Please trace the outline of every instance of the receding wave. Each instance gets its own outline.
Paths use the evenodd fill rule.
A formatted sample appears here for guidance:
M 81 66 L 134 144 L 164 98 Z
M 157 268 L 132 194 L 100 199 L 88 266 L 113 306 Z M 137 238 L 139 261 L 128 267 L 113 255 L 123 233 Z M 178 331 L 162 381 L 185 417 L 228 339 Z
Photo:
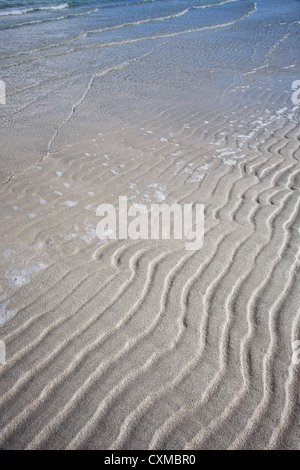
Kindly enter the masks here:
M 37 11 L 43 11 L 48 10 L 46 11 L 56 10 L 60 10 L 68 8 L 69 4 L 67 3 L 63 3 L 65 4 L 54 5 L 35 7 L 15 8 L 8 10 L 0 12 L 0 16 L 8 16 L 21 15 Z
M 82 16 L 97 12 L 99 8 L 94 8 L 83 12 L 66 14 L 65 15 L 47 18 L 43 18 L 35 20 L 22 22 L 23 23 L 16 23 L 8 25 L 5 26 L 0 28 L 0 30 L 3 29 L 7 29 L 16 28 L 24 26 L 30 26 L 32 25 L 44 23 L 52 21 L 59 21 L 64 20 L 70 18 Z
M 240 0 L 223 0 L 223 1 L 215 3 L 204 5 L 197 6 L 193 6 L 192 8 L 197 9 L 201 9 L 208 8 L 216 6 L 220 6 L 229 3 L 231 3 L 239 1 Z
M 152 18 L 148 18 L 132 22 L 128 22 L 119 24 L 118 25 L 110 26 L 94 30 L 85 31 L 85 32 L 80 34 L 78 37 L 82 38 L 90 34 L 92 34 L 113 30 L 120 29 L 127 26 L 137 26 L 148 23 L 159 21 L 164 21 L 170 19 L 176 18 L 185 15 L 190 9 L 188 8 L 179 12 L 161 17 Z

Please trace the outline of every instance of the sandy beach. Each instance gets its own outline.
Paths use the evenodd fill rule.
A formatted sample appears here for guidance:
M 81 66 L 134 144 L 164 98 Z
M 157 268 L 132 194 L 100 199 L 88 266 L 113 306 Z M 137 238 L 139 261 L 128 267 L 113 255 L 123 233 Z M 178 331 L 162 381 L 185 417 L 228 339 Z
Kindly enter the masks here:
M 300 354 L 295 351 L 300 337 L 300 303 L 299 268 L 300 242 L 300 147 L 299 108 L 295 82 L 300 79 L 299 41 L 300 9 L 299 1 L 161 1 L 138 3 L 122 2 L 114 9 L 107 2 L 88 2 L 78 9 L 53 1 L 50 10 L 42 0 L 34 10 L 12 13 L 0 8 L 0 79 L 6 82 L 6 105 L 0 105 L 1 131 L 0 154 L 0 238 L 1 242 L 0 337 L 7 354 L 0 367 L 0 449 L 94 449 L 117 450 L 158 449 L 299 449 Z M 133 239 L 99 239 L 97 208 L 102 203 L 117 207 L 120 195 L 131 204 L 204 204 L 204 243 L 202 249 L 187 251 L 182 240 Z M 25 40 L 30 28 L 36 32 L 35 39 Z

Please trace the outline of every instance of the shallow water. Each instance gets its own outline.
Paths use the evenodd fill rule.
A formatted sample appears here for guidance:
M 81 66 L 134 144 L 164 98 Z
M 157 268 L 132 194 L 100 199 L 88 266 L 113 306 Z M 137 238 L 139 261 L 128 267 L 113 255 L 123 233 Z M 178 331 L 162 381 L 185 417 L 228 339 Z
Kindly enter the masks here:
M 0 0 L 0 78 L 6 83 L 7 105 L 0 108 L 1 124 L 0 162 L 1 180 L 6 180 L 33 163 L 87 135 L 93 135 L 98 129 L 111 129 L 136 122 L 154 110 L 172 108 L 188 101 L 201 102 L 233 92 L 241 87 L 252 87 L 255 100 L 255 86 L 275 86 L 278 93 L 290 92 L 292 82 L 300 76 L 299 61 L 300 0 L 259 0 L 255 2 L 244 0 L 225 0 L 83 1 L 23 1 L 11 2 Z

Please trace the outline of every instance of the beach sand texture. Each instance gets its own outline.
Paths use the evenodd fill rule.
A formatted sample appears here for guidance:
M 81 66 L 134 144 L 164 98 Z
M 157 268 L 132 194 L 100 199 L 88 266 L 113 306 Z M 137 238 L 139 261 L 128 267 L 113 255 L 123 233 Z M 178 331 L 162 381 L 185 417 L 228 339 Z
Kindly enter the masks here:
M 293 104 L 291 85 L 299 69 L 299 59 L 287 64 L 284 60 L 295 49 L 281 29 L 265 50 L 262 60 L 225 79 L 225 87 L 206 70 L 200 97 L 197 101 L 194 77 L 181 100 L 163 92 L 172 85 L 153 80 L 144 96 L 141 77 L 155 77 L 155 39 L 140 52 L 143 59 L 137 62 L 124 53 L 119 67 L 85 81 L 75 100 L 57 111 L 59 126 L 49 118 L 49 134 L 39 135 L 33 124 L 39 115 L 28 115 L 31 132 L 25 144 L 33 138 L 36 150 L 16 163 L 3 159 L 0 238 L 1 242 L 0 339 L 6 343 L 6 364 L 0 366 L 0 449 L 299 449 L 299 420 L 300 366 L 292 361 L 294 340 L 300 340 L 299 237 L 300 146 L 299 105 Z M 153 240 L 98 240 L 96 208 L 102 203 L 118 204 L 118 196 L 126 196 L 131 203 L 202 203 L 205 210 L 205 238 L 202 250 L 188 252 L 181 242 Z M 255 28 L 261 3 L 240 2 L 246 7 L 245 28 Z M 194 42 L 187 33 L 169 39 L 192 54 Z M 12 127 L 4 145 L 12 145 L 17 158 L 20 141 L 12 141 L 16 128 Z M 227 26 L 229 35 L 243 34 L 244 22 Z M 96 113 L 95 99 L 104 89 L 100 115 Z M 162 68 L 166 69 L 164 49 L 158 46 Z M 44 152 L 40 159 L 35 154 L 44 141 Z M 184 92 L 173 83 L 177 98 Z M 283 60 L 281 69 L 277 70 L 275 60 Z M 46 118 L 40 128 L 47 130 Z M 280 57 L 279 47 L 287 47 Z

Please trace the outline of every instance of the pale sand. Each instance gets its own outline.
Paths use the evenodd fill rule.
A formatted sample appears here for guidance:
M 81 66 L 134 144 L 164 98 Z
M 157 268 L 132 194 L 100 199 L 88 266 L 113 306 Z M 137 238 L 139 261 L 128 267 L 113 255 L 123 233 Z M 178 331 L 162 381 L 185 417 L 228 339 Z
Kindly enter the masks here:
M 0 329 L 0 338 L 7 344 L 7 364 L 0 367 L 1 385 L 0 412 L 0 447 L 24 449 L 224 449 L 299 448 L 299 366 L 292 364 L 292 341 L 300 339 L 299 290 L 299 130 L 296 112 L 287 96 L 284 110 L 281 101 L 269 112 L 252 104 L 251 96 L 241 100 L 242 93 L 197 108 L 192 102 L 173 110 L 157 110 L 143 122 L 105 135 L 95 135 L 93 139 L 48 158 L 14 179 L 1 192 L 1 252 L 3 285 L 1 293 L 1 320 L 9 320 Z M 197 202 L 205 204 L 205 243 L 202 251 L 188 252 L 179 242 L 131 241 L 113 241 L 103 244 L 96 237 L 96 207 L 103 202 L 117 203 L 119 195 L 134 196 L 133 202 L 158 202 L 162 192 L 166 202 Z M 255 102 L 264 101 L 267 90 L 262 90 Z

